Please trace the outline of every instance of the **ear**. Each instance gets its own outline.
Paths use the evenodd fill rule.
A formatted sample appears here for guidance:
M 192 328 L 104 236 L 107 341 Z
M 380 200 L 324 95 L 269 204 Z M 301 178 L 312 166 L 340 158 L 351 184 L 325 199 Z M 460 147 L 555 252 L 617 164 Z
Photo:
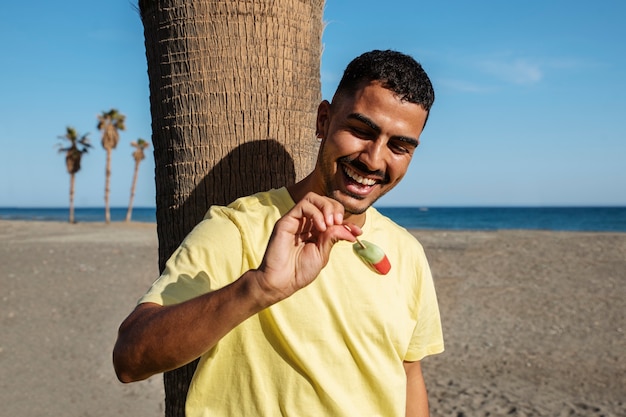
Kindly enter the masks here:
M 327 100 L 323 100 L 318 107 L 316 121 L 316 133 L 317 137 L 323 140 L 326 137 L 330 120 L 330 104 Z

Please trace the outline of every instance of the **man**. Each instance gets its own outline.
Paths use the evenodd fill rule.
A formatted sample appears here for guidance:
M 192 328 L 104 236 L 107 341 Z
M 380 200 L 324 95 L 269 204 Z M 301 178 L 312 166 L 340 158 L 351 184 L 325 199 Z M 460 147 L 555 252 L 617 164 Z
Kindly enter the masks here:
M 423 249 L 414 237 L 370 206 L 404 177 L 435 98 L 431 83 L 420 65 L 408 56 L 392 51 L 373 51 L 356 58 L 348 66 L 331 103 L 324 101 L 319 105 L 316 125 L 321 144 L 314 172 L 295 185 L 239 199 L 227 207 L 212 207 L 169 260 L 163 273 L 121 326 L 113 355 L 116 372 L 123 383 L 138 380 L 179 367 L 201 356 L 185 406 L 188 416 L 428 416 L 428 406 L 420 362 L 423 357 L 443 351 L 441 327 L 433 283 Z M 387 275 L 376 274 L 355 254 L 352 243 L 359 236 L 383 248 L 392 266 Z

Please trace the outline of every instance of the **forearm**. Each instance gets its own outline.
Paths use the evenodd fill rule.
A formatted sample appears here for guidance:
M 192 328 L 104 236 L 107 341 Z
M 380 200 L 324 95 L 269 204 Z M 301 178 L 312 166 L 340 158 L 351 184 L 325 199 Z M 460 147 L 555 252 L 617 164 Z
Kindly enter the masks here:
M 429 417 L 429 410 L 427 392 L 421 368 L 421 364 L 418 360 L 417 362 L 405 362 L 404 364 L 407 377 L 406 410 L 406 417 Z
M 142 304 L 121 324 L 113 355 L 114 366 L 119 379 L 123 382 L 130 382 L 145 379 L 155 374 L 174 369 L 192 361 L 213 347 L 226 334 L 246 319 L 272 304 L 276 300 L 268 300 L 258 286 L 255 277 L 256 271 L 249 271 L 233 283 L 221 289 L 195 298 L 180 304 L 164 307 L 154 304 Z

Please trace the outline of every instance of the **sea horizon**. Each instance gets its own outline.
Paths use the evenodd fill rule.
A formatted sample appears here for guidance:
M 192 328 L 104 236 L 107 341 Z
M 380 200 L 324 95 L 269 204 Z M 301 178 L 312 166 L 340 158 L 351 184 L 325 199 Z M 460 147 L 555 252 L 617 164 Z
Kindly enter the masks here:
M 626 206 L 448 206 L 376 206 L 377 210 L 407 229 L 491 230 L 515 229 L 569 231 L 626 232 Z M 46 221 L 56 221 L 67 222 L 69 218 L 69 207 L 0 207 L 0 220 Z M 104 207 L 75 207 L 75 222 L 104 222 Z M 135 222 L 156 223 L 156 207 L 134 207 L 131 220 Z M 126 217 L 127 207 L 111 207 L 111 222 L 124 222 Z

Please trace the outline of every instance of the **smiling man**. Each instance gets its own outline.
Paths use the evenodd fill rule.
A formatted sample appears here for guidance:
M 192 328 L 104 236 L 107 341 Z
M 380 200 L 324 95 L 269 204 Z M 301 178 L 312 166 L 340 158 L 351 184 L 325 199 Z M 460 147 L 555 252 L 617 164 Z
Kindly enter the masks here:
M 403 179 L 417 146 L 435 96 L 427 74 L 412 57 L 393 51 L 371 51 L 350 62 L 331 103 L 324 101 L 319 105 L 316 126 L 321 145 L 315 170 L 297 184 L 239 199 L 227 207 L 213 207 L 172 256 L 161 275 L 121 326 L 113 355 L 115 370 L 123 383 L 138 380 L 181 366 L 201 356 L 186 402 L 187 416 L 428 416 L 428 403 L 420 361 L 425 357 L 443 351 L 443 339 L 434 285 L 423 249 L 412 235 L 375 210 L 371 205 Z M 385 276 L 376 272 L 358 257 L 353 247 L 357 236 L 376 243 L 384 252 L 392 267 Z
M 310 190 L 332 198 L 342 203 L 347 213 L 356 215 L 350 220 L 362 224 L 365 218 L 361 215 L 380 197 L 397 185 L 406 172 L 413 154 L 419 143 L 419 137 L 425 124 L 428 113 L 421 104 L 411 102 L 386 87 L 380 80 L 360 80 L 360 88 L 351 94 L 340 87 L 331 104 L 324 100 L 318 108 L 317 127 L 318 135 L 322 140 L 316 169 L 303 181 L 290 188 L 290 192 L 296 196 Z

